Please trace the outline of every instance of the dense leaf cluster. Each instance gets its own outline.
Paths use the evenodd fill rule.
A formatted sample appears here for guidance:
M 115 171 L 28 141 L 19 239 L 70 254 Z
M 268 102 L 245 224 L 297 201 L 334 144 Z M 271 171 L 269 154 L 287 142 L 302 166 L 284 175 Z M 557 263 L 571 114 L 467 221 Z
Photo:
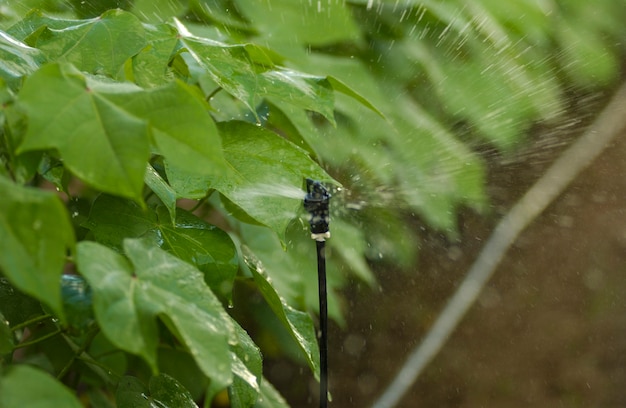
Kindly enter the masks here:
M 432 227 L 454 234 L 457 207 L 485 208 L 483 162 L 472 150 L 484 142 L 505 152 L 514 148 L 531 122 L 551 120 L 564 112 L 563 92 L 571 88 L 593 90 L 610 84 L 618 74 L 624 10 L 611 0 L 554 2 L 477 0 L 463 5 L 456 1 L 142 0 L 72 1 L 28 0 L 0 6 L 0 406 L 28 406 L 38 398 L 50 406 L 81 406 L 62 383 L 80 391 L 80 399 L 93 406 L 193 406 L 200 400 L 207 406 L 227 398 L 233 407 L 284 407 L 286 403 L 263 376 L 261 351 L 242 326 L 244 319 L 266 325 L 269 313 L 299 350 L 314 374 L 319 370 L 315 330 L 309 312 L 315 310 L 316 298 L 313 258 L 303 225 L 298 222 L 305 177 L 336 184 L 333 224 L 331 286 L 342 286 L 344 264 L 368 284 L 375 281 L 365 259 L 391 258 L 409 266 L 415 254 L 415 234 L 406 226 L 403 215 L 414 212 Z M 238 302 L 237 290 L 263 298 L 262 303 Z M 330 313 L 341 322 L 338 298 L 331 297 Z

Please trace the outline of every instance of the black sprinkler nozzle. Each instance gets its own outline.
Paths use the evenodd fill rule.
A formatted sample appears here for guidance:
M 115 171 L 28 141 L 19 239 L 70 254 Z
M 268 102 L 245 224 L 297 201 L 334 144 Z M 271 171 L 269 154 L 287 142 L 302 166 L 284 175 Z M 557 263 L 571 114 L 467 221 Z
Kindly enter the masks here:
M 306 179 L 307 193 L 304 199 L 304 208 L 310 215 L 309 221 L 312 235 L 329 235 L 329 223 L 330 219 L 329 202 L 331 196 L 326 188 L 321 182 L 310 179 Z

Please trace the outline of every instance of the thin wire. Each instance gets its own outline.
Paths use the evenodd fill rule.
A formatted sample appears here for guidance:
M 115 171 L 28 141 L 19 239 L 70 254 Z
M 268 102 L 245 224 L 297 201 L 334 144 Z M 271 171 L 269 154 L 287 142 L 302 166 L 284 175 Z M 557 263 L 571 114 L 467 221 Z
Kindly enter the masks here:
M 595 121 L 576 142 L 567 149 L 515 205 L 499 223 L 461 284 L 421 343 L 411 353 L 405 363 L 392 382 L 378 400 L 373 403 L 372 408 L 391 408 L 397 404 L 429 363 L 441 349 L 464 315 L 473 304 L 508 249 L 518 236 L 554 199 L 558 197 L 580 172 L 596 158 L 626 124 L 624 117 L 626 110 L 626 83 L 616 93 L 610 102 Z
M 325 241 L 321 240 L 316 240 L 318 271 L 319 310 L 320 322 L 320 337 L 319 341 L 320 361 L 320 408 L 326 408 L 328 404 L 328 334 L 327 325 L 328 321 L 327 316 L 327 290 L 326 273 L 325 250 Z

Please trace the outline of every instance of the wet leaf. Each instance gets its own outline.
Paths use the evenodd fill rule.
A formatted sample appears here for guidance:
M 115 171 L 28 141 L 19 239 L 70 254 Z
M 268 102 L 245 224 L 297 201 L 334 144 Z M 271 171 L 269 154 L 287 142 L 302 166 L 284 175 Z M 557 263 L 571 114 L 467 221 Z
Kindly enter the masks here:
M 133 116 L 112 103 L 103 95 L 90 89 L 83 75 L 68 65 L 51 64 L 41 69 L 27 79 L 18 97 L 20 105 L 26 112 L 28 117 L 28 130 L 17 152 L 47 149 L 57 149 L 67 168 L 84 181 L 102 190 L 133 198 L 140 200 L 146 163 L 149 156 L 149 143 L 147 122 Z M 128 87 L 121 84 L 108 85 L 118 91 L 128 92 Z
M 9 86 L 14 87 L 19 84 L 20 79 L 35 72 L 44 62 L 45 58 L 41 52 L 22 43 L 0 30 L 0 78 L 4 79 Z
M 265 300 L 284 327 L 285 327 L 304 354 L 305 358 L 316 378 L 319 378 L 319 351 L 317 343 L 316 332 L 311 319 L 309 315 L 290 306 L 281 298 L 274 288 L 271 281 L 267 275 L 262 264 L 255 258 L 253 254 L 249 253 L 245 256 L 246 264 L 250 267 L 254 280 Z
M 73 64 L 82 71 L 104 74 L 113 77 L 118 73 L 125 61 L 139 52 L 146 44 L 144 29 L 140 22 L 134 15 L 117 9 L 107 11 L 99 17 L 83 20 L 77 20 L 55 19 L 35 14 L 31 14 L 28 22 L 29 28 L 34 30 L 23 40 L 29 45 L 42 51 L 49 61 L 66 61 Z M 25 35 L 26 23 L 22 22 L 22 33 Z
M 135 82 L 142 87 L 154 87 L 163 85 L 166 81 L 171 80 L 173 76 L 170 72 L 168 65 L 176 49 L 178 42 L 175 28 L 168 24 L 158 24 L 156 25 L 144 24 L 147 46 L 132 58 L 132 75 Z
M 60 317 L 64 316 L 61 304 L 61 296 L 60 279 L 68 250 L 74 247 L 74 235 L 70 220 L 64 206 L 57 196 L 51 193 L 32 188 L 21 187 L 0 176 L 0 240 L 0 266 L 5 275 L 13 285 L 25 293 L 41 301 L 51 308 Z
M 232 407 L 252 407 L 259 397 L 261 379 L 263 370 L 261 353 L 258 347 L 249 336 L 246 331 L 234 322 L 235 329 L 237 333 L 238 341 L 236 345 L 232 346 L 233 370 L 234 376 L 233 383 L 229 389 L 229 397 Z
M 108 99 L 124 111 L 149 123 L 152 138 L 158 153 L 164 156 L 167 162 L 193 173 L 217 176 L 222 174 L 227 168 L 222 154 L 221 143 L 215 124 L 207 112 L 207 107 L 192 88 L 179 81 L 174 81 L 157 88 L 144 91 L 126 92 L 115 93 L 108 91 L 106 83 L 101 85 Z M 95 83 L 94 88 L 98 89 Z
M 329 181 L 333 179 L 312 160 L 305 151 L 270 131 L 247 123 L 233 122 L 219 123 L 218 127 L 222 138 L 225 157 L 230 166 L 230 171 L 223 177 L 196 177 L 171 166 L 167 167 L 168 178 L 173 188 L 183 197 L 200 198 L 210 188 L 216 189 L 258 222 L 268 226 L 278 234 L 282 240 L 286 228 L 301 207 L 301 192 L 303 179 L 307 177 L 319 180 Z
M 26 365 L 14 365 L 3 372 L 4 376 L 0 378 L 0 406 L 5 407 L 56 407 L 79 408 L 83 406 L 70 390 L 53 377 L 39 369 Z
M 81 242 L 77 249 L 77 262 L 79 270 L 86 278 L 94 290 L 94 305 L 96 317 L 103 331 L 110 341 L 123 350 L 142 356 L 156 373 L 156 347 L 158 338 L 155 318 L 159 316 L 181 343 L 185 345 L 205 375 L 224 388 L 232 382 L 229 340 L 235 336 L 230 320 L 219 301 L 204 282 L 202 275 L 197 269 L 149 243 L 138 240 L 126 239 L 123 248 L 130 262 L 114 251 L 94 242 Z
M 175 408 L 196 408 L 197 406 L 188 390 L 185 389 L 178 381 L 166 374 L 161 374 L 152 377 L 149 382 L 149 388 L 152 398 L 167 407 Z
M 138 378 L 129 376 L 123 377 L 119 383 L 116 393 L 116 404 L 118 408 L 196 408 L 197 406 L 193 400 L 189 391 L 171 376 L 163 373 L 150 378 L 148 388 Z
M 136 203 L 109 195 L 101 195 L 95 201 L 85 227 L 89 228 L 97 241 L 122 251 L 124 238 L 146 237 L 157 245 L 181 259 L 194 265 L 204 273 L 206 281 L 215 292 L 230 299 L 232 284 L 238 268 L 236 249 L 231 239 L 225 232 L 182 209 L 177 209 L 175 221 L 172 225 L 170 213 L 162 206 L 155 211 L 141 209 Z

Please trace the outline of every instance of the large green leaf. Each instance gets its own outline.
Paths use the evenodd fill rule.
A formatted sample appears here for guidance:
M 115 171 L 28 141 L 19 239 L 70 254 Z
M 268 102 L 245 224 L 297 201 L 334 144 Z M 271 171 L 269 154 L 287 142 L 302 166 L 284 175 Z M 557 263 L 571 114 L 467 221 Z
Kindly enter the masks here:
M 125 111 L 149 123 L 153 141 L 157 148 L 157 152 L 165 157 L 168 162 L 194 173 L 218 176 L 226 170 L 226 164 L 222 155 L 221 142 L 215 124 L 208 113 L 206 104 L 201 100 L 193 89 L 179 81 L 174 81 L 163 86 L 145 91 L 127 92 L 110 92 L 106 83 L 93 84 L 93 88 L 99 90 L 102 86 L 102 92 L 106 94 L 108 99 Z
M 181 343 L 185 345 L 203 372 L 215 383 L 225 387 L 232 382 L 229 340 L 237 341 L 230 319 L 219 301 L 204 282 L 202 274 L 191 265 L 144 241 L 127 239 L 124 243 L 124 250 L 131 263 L 114 251 L 94 242 L 81 242 L 77 249 L 77 262 L 79 270 L 86 278 L 93 289 L 95 315 L 103 331 L 112 343 L 122 349 L 142 356 L 156 372 L 156 353 L 157 331 L 155 317 L 159 316 Z
M 241 101 L 253 112 L 263 97 L 273 97 L 302 108 L 319 112 L 334 124 L 333 108 L 334 104 L 333 88 L 326 78 L 313 76 L 290 70 L 273 67 L 272 58 L 261 48 L 250 44 L 228 45 L 212 40 L 191 35 L 182 24 L 178 23 L 181 50 L 186 50 L 196 63 L 200 65 L 216 84 Z
M 39 50 L 30 47 L 13 38 L 0 30 L 0 78 L 5 80 L 7 84 L 13 86 L 17 85 L 20 79 L 36 71 L 45 60 L 44 56 Z
M 146 162 L 149 156 L 149 146 L 148 129 L 146 122 L 126 112 L 89 87 L 84 76 L 69 65 L 52 64 L 42 68 L 26 80 L 18 98 L 20 104 L 28 115 L 28 129 L 18 152 L 46 149 L 57 149 L 63 159 L 65 166 L 84 181 L 102 190 L 137 199 L 141 197 Z M 110 84 L 111 90 L 129 92 L 127 86 Z
M 0 407 L 18 407 L 41 408 L 57 407 L 72 408 L 81 408 L 82 405 L 72 392 L 66 388 L 58 381 L 48 374 L 38 369 L 25 365 L 16 365 L 9 368 L 0 379 Z
M 320 180 L 332 180 L 330 176 L 313 161 L 305 151 L 274 133 L 260 127 L 244 122 L 222 122 L 217 125 L 223 140 L 224 154 L 231 170 L 223 177 L 198 177 L 171 166 L 167 167 L 168 178 L 173 188 L 182 196 L 192 198 L 201 198 L 209 188 L 216 189 L 257 221 L 268 226 L 278 234 L 282 239 L 287 226 L 295 216 L 302 203 L 304 195 L 301 191 L 303 179 L 307 177 Z
M 307 362 L 316 378 L 319 378 L 320 361 L 315 328 L 309 315 L 290 306 L 279 295 L 274 288 L 265 270 L 263 265 L 253 254 L 249 252 L 244 255 L 246 263 L 249 266 L 255 282 L 265 300 L 283 325 L 288 331 L 299 347 L 304 354 Z
M 27 28 L 34 30 L 23 39 L 30 46 L 40 49 L 50 61 L 68 61 L 84 71 L 115 76 L 125 62 L 146 46 L 146 41 L 143 27 L 139 20 L 132 14 L 119 10 L 110 10 L 96 18 L 84 20 L 74 20 L 54 19 L 34 13 L 29 16 L 28 26 L 23 22 L 20 27 L 22 36 L 28 33 Z
M 21 187 L 0 176 L 0 240 L 0 267 L 11 283 L 21 290 L 46 304 L 60 317 L 64 316 L 61 304 L 61 292 L 60 279 L 68 250 L 72 249 L 74 244 L 74 235 L 72 226 L 67 213 L 60 199 L 52 193 L 30 188 Z
M 155 25 L 145 24 L 144 27 L 148 45 L 132 59 L 132 76 L 135 82 L 140 86 L 149 87 L 159 86 L 173 77 L 168 66 L 178 44 L 177 32 L 175 28 L 168 24 L 161 24 Z
M 215 292 L 230 298 L 231 289 L 238 267 L 236 249 L 231 239 L 225 232 L 182 209 L 178 209 L 174 224 L 172 224 L 170 215 L 164 207 L 159 207 L 156 211 L 144 210 L 131 201 L 108 195 L 100 195 L 93 204 L 89 218 L 85 224 L 92 232 L 97 241 L 122 251 L 124 238 L 148 237 L 157 245 L 181 259 L 194 265 L 205 274 L 205 280 Z

